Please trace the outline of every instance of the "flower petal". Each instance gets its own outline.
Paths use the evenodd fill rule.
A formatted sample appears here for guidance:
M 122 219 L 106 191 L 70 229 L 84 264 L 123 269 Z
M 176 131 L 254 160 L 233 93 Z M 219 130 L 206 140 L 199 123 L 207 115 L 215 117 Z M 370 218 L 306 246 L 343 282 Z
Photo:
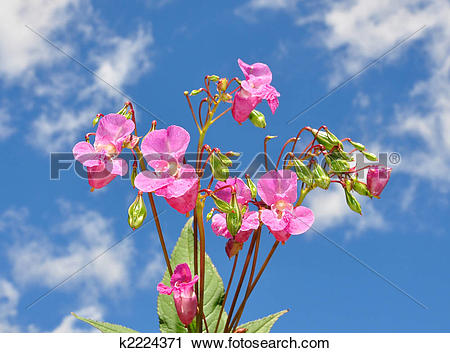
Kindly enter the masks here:
M 260 217 L 262 222 L 272 231 L 279 231 L 284 230 L 287 226 L 289 222 L 289 221 L 288 217 L 284 217 L 278 218 L 274 212 L 271 210 L 265 209 L 260 211 Z
M 244 214 L 240 231 L 254 230 L 258 228 L 260 224 L 259 215 L 260 214 L 256 211 L 248 211 Z
M 213 231 L 216 235 L 225 237 L 226 238 L 232 238 L 232 237 L 227 228 L 226 221 L 226 215 L 223 213 L 218 213 L 213 216 L 211 222 L 211 226 Z
M 198 177 L 194 169 L 191 165 L 185 164 L 180 167 L 179 174 L 175 179 L 174 177 L 172 182 L 167 184 L 167 186 L 156 191 L 157 196 L 162 196 L 166 198 L 170 198 L 183 196 L 186 192 L 190 190 L 194 184 L 198 186 Z
M 265 84 L 270 84 L 272 80 L 272 74 L 270 69 L 266 64 L 260 63 L 255 63 L 251 65 L 247 64 L 240 59 L 238 59 L 238 64 L 242 71 L 246 79 L 247 80 L 253 77 L 256 77 L 260 79 Z
M 124 159 L 118 158 L 106 162 L 106 167 L 111 174 L 123 176 L 128 172 L 128 166 L 127 162 Z
M 232 116 L 237 122 L 241 123 L 248 119 L 249 116 L 253 109 L 262 101 L 261 98 L 255 97 L 246 91 L 241 88 L 235 95 L 233 100 L 232 107 Z
M 109 114 L 100 119 L 97 130 L 94 145 L 104 145 L 113 144 L 116 148 L 119 153 L 122 149 L 122 144 L 125 140 L 133 131 L 135 126 L 133 121 L 128 119 L 124 116 L 120 114 Z
M 271 232 L 277 240 L 283 243 L 284 244 L 289 238 L 291 234 L 283 230 L 279 231 L 275 231 L 271 230 Z
M 145 158 L 149 163 L 153 160 L 163 159 L 167 160 L 171 156 L 179 160 L 183 157 L 188 146 L 189 145 L 190 137 L 189 133 L 181 127 L 173 125 L 165 129 L 161 129 L 150 132 L 147 135 L 143 140 L 141 148 Z
M 100 155 L 96 153 L 94 147 L 90 143 L 82 141 L 77 143 L 73 148 L 73 154 L 75 159 L 81 163 L 86 167 L 96 167 L 104 163 L 99 159 Z
M 167 286 L 162 283 L 160 283 L 157 285 L 157 289 L 160 294 L 164 294 L 169 295 L 172 293 L 173 290 L 174 289 Z
M 286 231 L 291 234 L 296 235 L 304 233 L 311 227 L 314 222 L 314 215 L 312 211 L 307 207 L 299 206 L 293 210 L 293 217 L 291 218 Z
M 215 190 L 217 190 L 227 185 L 234 186 L 236 190 L 237 202 L 242 205 L 251 200 L 251 191 L 244 182 L 240 179 L 236 177 L 229 177 L 225 182 L 219 181 L 216 183 Z M 216 192 L 215 195 L 219 198 L 227 202 L 231 202 L 231 188 L 227 187 L 223 189 Z
M 175 268 L 171 277 L 170 283 L 173 288 L 177 282 L 182 283 L 187 283 L 191 281 L 192 279 L 192 275 L 189 267 L 186 262 L 181 264 L 178 264 Z
M 297 200 L 297 176 L 292 170 L 271 170 L 262 176 L 259 180 L 257 184 L 258 193 L 263 201 L 269 206 L 275 204 L 277 200 L 283 199 L 293 203 Z
M 91 187 L 96 188 L 94 189 L 99 189 L 105 186 L 111 182 L 116 176 L 115 174 L 111 174 L 105 166 L 104 167 L 104 164 L 98 166 L 92 167 L 87 167 L 88 180 Z
M 144 192 L 152 192 L 168 185 L 174 181 L 174 178 L 170 175 L 166 173 L 157 173 L 150 171 L 143 171 L 136 176 L 135 181 L 135 186 L 140 190 Z

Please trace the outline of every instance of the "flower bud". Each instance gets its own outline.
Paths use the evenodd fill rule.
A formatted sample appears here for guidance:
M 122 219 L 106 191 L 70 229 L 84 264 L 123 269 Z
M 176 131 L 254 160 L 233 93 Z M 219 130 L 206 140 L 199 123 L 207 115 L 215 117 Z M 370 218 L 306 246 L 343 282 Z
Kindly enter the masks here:
M 218 81 L 217 85 L 217 89 L 219 92 L 223 92 L 226 91 L 228 84 L 228 80 L 226 78 L 222 78 Z
M 371 161 L 376 161 L 378 160 L 375 154 L 365 151 L 361 151 L 366 158 Z
M 143 223 L 147 215 L 147 211 L 146 208 L 145 203 L 142 196 L 142 192 L 139 192 L 135 200 L 130 206 L 128 210 L 128 222 L 131 228 L 134 230 L 140 227 Z
M 357 213 L 362 214 L 361 207 L 359 203 L 355 197 L 345 188 L 344 190 L 345 192 L 347 205 L 348 205 L 350 209 Z
M 226 219 L 227 229 L 233 237 L 237 234 L 241 227 L 242 221 L 242 212 L 239 205 L 237 201 L 236 193 L 234 190 L 232 193 L 231 201 L 230 203 L 232 208 L 232 212 L 228 213 L 227 212 Z
M 356 179 L 354 179 L 353 182 L 353 190 L 354 190 L 359 194 L 363 196 L 373 197 L 371 196 L 373 196 L 370 192 L 366 184 Z
M 373 196 L 378 197 L 381 193 L 389 180 L 392 169 L 382 166 L 377 166 L 369 168 L 367 176 L 367 186 L 370 192 Z
M 92 123 L 93 127 L 95 127 L 99 121 L 101 117 L 100 113 L 99 115 L 98 113 L 95 118 L 94 118 Z
M 254 126 L 261 128 L 265 128 L 266 126 L 266 122 L 264 114 L 256 110 L 252 110 L 252 111 L 249 116 L 250 121 L 252 122 Z
M 224 181 L 229 178 L 229 170 L 228 168 L 216 154 L 217 153 L 212 153 L 210 160 L 210 164 L 211 170 L 213 175 L 217 180 Z
M 235 241 L 234 239 L 229 239 L 226 244 L 225 249 L 225 251 L 227 255 L 229 258 L 230 259 L 238 253 L 243 247 L 243 243 Z
M 294 157 L 293 161 L 295 168 L 297 176 L 297 177 L 309 187 L 312 187 L 314 179 L 314 177 L 310 169 L 300 160 Z
M 219 76 L 215 75 L 208 75 L 208 79 L 213 82 L 215 82 L 219 80 Z
M 332 171 L 336 173 L 340 173 L 349 171 L 350 167 L 349 163 L 345 160 L 341 159 L 332 159 L 327 156 L 326 159 L 326 160 L 330 167 Z
M 212 197 L 217 209 L 221 212 L 224 213 L 229 213 L 233 211 L 233 209 L 231 205 L 227 202 L 219 198 L 213 194 L 209 195 Z
M 316 163 L 312 172 L 315 184 L 319 187 L 323 189 L 328 189 L 328 188 L 330 184 L 330 178 L 327 173 L 320 165 Z
M 319 131 L 315 129 L 311 129 L 311 133 L 315 136 L 316 140 L 328 150 L 331 150 L 334 146 L 338 146 L 342 147 L 342 142 L 334 135 L 331 132 L 327 131 L 323 131 L 321 130 Z
M 198 94 L 203 90 L 201 89 L 195 89 L 197 90 L 193 90 L 190 92 L 190 96 L 193 96 Z
M 217 156 L 220 160 L 225 166 L 230 167 L 232 166 L 232 162 L 230 158 L 224 154 L 223 155 L 220 151 L 219 153 L 218 151 Z
M 245 177 L 247 182 L 247 186 L 248 186 L 251 192 L 251 195 L 252 199 L 256 198 L 257 194 L 257 188 L 256 186 L 249 176 L 249 175 L 246 174 Z
M 195 317 L 197 313 L 197 298 L 194 290 L 192 285 L 188 285 L 183 287 L 178 291 L 174 291 L 174 295 L 173 297 L 177 313 L 180 320 L 186 326 L 190 324 Z
M 358 150 L 361 152 L 365 150 L 365 146 L 361 144 L 350 140 L 349 142 Z
M 216 210 L 212 209 L 211 210 L 206 216 L 206 221 L 209 221 L 212 217 L 214 213 L 214 211 Z
M 131 183 L 133 187 L 134 189 L 135 187 L 135 179 L 138 173 L 137 172 L 137 167 L 133 166 L 133 167 L 130 179 Z

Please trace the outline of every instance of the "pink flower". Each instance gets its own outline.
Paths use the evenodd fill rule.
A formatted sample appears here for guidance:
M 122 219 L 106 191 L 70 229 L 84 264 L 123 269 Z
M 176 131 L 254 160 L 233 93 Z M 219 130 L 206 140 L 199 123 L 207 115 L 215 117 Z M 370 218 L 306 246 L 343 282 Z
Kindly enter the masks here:
M 247 210 L 243 216 L 241 228 L 234 238 L 235 242 L 243 243 L 247 241 L 253 230 L 257 229 L 259 226 L 258 212 L 254 211 L 249 211 Z M 227 185 L 235 186 L 237 201 L 240 206 L 241 207 L 247 204 L 251 199 L 251 191 L 241 179 L 235 177 L 235 178 L 230 177 L 224 182 L 218 181 L 215 187 L 215 191 Z M 226 214 L 222 213 L 218 213 L 213 216 L 211 224 L 212 229 L 215 234 L 229 239 L 233 238 L 227 229 L 226 220 Z M 216 192 L 215 195 L 219 198 L 229 203 L 231 199 L 231 188 L 227 187 Z
M 237 93 L 235 94 L 232 106 L 232 114 L 235 120 L 241 123 L 246 120 L 253 109 L 264 100 L 266 99 L 273 114 L 279 105 L 278 98 L 280 95 L 274 87 L 270 85 L 272 78 L 272 74 L 268 66 L 262 63 L 256 63 L 252 65 L 248 65 L 238 58 L 238 63 L 246 79 L 247 80 L 241 82 L 241 87 Z
M 367 186 L 372 195 L 376 197 L 380 197 L 379 196 L 388 182 L 389 180 L 392 169 L 382 166 L 377 166 L 369 168 L 367 176 Z
M 177 265 L 172 275 L 170 282 L 170 287 L 160 283 L 156 286 L 159 293 L 169 295 L 174 294 L 174 299 L 175 305 L 180 321 L 186 326 L 190 324 L 196 315 L 197 311 L 197 298 L 193 288 L 194 284 L 198 281 L 199 277 L 196 274 L 193 279 L 189 266 L 185 263 Z
M 124 176 L 128 170 L 128 166 L 125 160 L 116 157 L 121 153 L 123 143 L 128 140 L 135 127 L 133 121 L 129 120 L 122 115 L 118 114 L 108 114 L 101 119 L 98 126 L 95 138 L 94 146 L 87 142 L 80 142 L 75 145 L 73 149 L 74 157 L 87 168 L 88 178 L 89 184 L 94 188 L 102 188 L 112 181 L 118 175 Z
M 261 198 L 271 209 L 266 209 L 260 210 L 260 216 L 261 220 L 269 229 L 276 239 L 283 243 L 293 234 L 301 234 L 305 232 L 310 228 L 314 221 L 314 216 L 311 210 L 302 206 L 294 207 L 297 197 L 297 176 L 292 170 L 280 170 L 278 171 L 272 170 L 263 175 L 259 180 L 257 185 L 258 193 Z
M 144 156 L 148 163 L 156 171 L 145 171 L 138 174 L 135 180 L 135 186 L 140 190 L 144 192 L 155 192 L 156 195 L 164 197 L 169 205 L 181 213 L 187 213 L 195 207 L 198 189 L 198 177 L 194 168 L 190 165 L 183 163 L 184 155 L 190 140 L 190 135 L 186 130 L 178 126 L 173 125 L 165 129 L 156 130 L 149 133 L 143 140 L 141 147 Z

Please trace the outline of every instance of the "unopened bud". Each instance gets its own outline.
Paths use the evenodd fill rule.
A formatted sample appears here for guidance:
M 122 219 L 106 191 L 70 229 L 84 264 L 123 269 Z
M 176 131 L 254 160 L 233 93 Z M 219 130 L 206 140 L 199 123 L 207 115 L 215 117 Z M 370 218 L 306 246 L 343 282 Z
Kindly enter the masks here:
M 192 96 L 199 94 L 202 90 L 201 87 L 200 89 L 192 90 L 190 93 L 191 97 Z
M 320 165 L 316 163 L 312 172 L 315 184 L 319 187 L 323 189 L 328 189 L 328 188 L 330 184 L 330 178 L 327 173 Z
M 216 210 L 212 209 L 211 210 L 206 216 L 206 221 L 209 221 L 212 217 L 214 213 L 214 211 Z
M 265 128 L 266 126 L 266 122 L 264 114 L 256 110 L 254 110 L 250 113 L 249 118 L 251 122 L 252 122 L 254 126 L 261 128 Z
M 295 168 L 297 176 L 297 177 L 309 187 L 312 187 L 314 181 L 314 177 L 310 169 L 300 160 L 294 157 L 293 161 Z
M 356 142 L 350 140 L 349 142 L 358 150 L 362 152 L 363 151 L 365 150 L 365 146 L 363 144 Z
M 382 166 L 377 166 L 369 168 L 367 176 L 367 186 L 371 194 L 376 197 L 380 197 L 379 196 L 388 182 L 389 180 L 392 169 Z
M 234 190 L 232 193 L 231 201 L 230 203 L 232 208 L 232 212 L 228 213 L 227 212 L 226 219 L 227 229 L 233 237 L 237 234 L 241 227 L 242 221 L 242 212 L 239 205 L 237 201 L 236 193 Z
M 224 154 L 223 155 L 220 151 L 219 153 L 218 151 L 217 156 L 220 160 L 225 166 L 230 167 L 232 166 L 232 162 L 230 158 Z
M 365 151 L 361 151 L 366 158 L 371 161 L 376 161 L 378 160 L 375 154 Z
M 330 167 L 332 171 L 336 173 L 340 173 L 349 171 L 350 167 L 349 163 L 346 160 L 338 159 L 333 160 L 327 156 L 326 159 L 326 160 Z
M 245 177 L 247 182 L 247 186 L 248 186 L 251 192 L 251 195 L 252 199 L 256 198 L 257 194 L 257 188 L 253 181 L 251 180 L 250 176 L 246 174 Z
M 101 116 L 100 114 L 96 114 L 98 115 L 94 118 L 92 123 L 93 127 L 95 127 L 99 121 L 101 117 Z
M 321 130 L 319 131 L 315 129 L 311 129 L 311 133 L 315 136 L 316 140 L 328 150 L 331 150 L 333 147 L 338 146 L 342 147 L 342 142 L 334 135 L 331 132 L 327 131 L 323 131 Z
M 363 196 L 365 196 L 372 197 L 373 196 L 369 190 L 366 184 L 356 179 L 354 179 L 353 182 L 353 190 L 354 190 L 359 194 Z
M 361 207 L 359 203 L 355 197 L 345 188 L 344 190 L 345 192 L 347 205 L 348 205 L 350 209 L 357 213 L 362 214 Z
M 218 81 L 217 85 L 217 89 L 219 92 L 223 92 L 226 91 L 228 84 L 228 80 L 226 78 L 222 78 Z
M 214 202 L 216 207 L 220 212 L 225 213 L 229 213 L 233 211 L 233 209 L 231 205 L 227 202 L 219 198 L 213 194 L 211 194 L 211 196 Z
M 229 178 L 229 170 L 228 168 L 215 153 L 212 153 L 210 160 L 210 164 L 211 170 L 213 175 L 217 180 L 224 181 Z
M 133 166 L 133 167 L 130 179 L 131 183 L 133 187 L 134 189 L 135 187 L 135 179 L 137 175 L 137 167 Z
M 214 82 L 219 80 L 219 76 L 215 75 L 210 75 L 208 76 L 209 80 Z
M 143 223 L 147 215 L 147 211 L 146 208 L 145 203 L 142 196 L 142 192 L 139 192 L 135 200 L 130 206 L 128 210 L 128 222 L 131 228 L 134 230 L 140 227 Z

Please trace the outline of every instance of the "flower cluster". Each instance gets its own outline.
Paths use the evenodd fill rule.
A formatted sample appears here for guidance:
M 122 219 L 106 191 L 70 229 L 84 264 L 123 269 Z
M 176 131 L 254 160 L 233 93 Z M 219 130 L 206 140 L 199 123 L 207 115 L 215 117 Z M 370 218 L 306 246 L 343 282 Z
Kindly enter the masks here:
M 191 141 L 190 133 L 180 126 L 173 125 L 163 129 L 156 129 L 156 122 L 152 122 L 149 130 L 144 137 L 138 136 L 134 108 L 129 101 L 117 114 L 97 115 L 92 124 L 98 125 L 96 132 L 88 133 L 84 141 L 76 144 L 73 149 L 74 158 L 86 167 L 91 190 L 103 188 L 117 176 L 125 176 L 129 170 L 127 162 L 119 156 L 124 148 L 130 149 L 133 155 L 131 184 L 138 194 L 128 210 L 128 223 L 133 230 L 142 226 L 147 215 L 144 193 L 147 194 L 170 279 L 170 286 L 161 282 L 156 288 L 161 295 L 173 295 L 174 309 L 169 318 L 160 317 L 161 322 L 177 317 L 186 331 L 195 332 L 221 327 L 222 332 L 245 332 L 239 323 L 247 301 L 278 245 L 286 243 L 291 236 L 306 233 L 314 224 L 314 211 L 302 205 L 305 198 L 315 188 L 327 189 L 333 184 L 342 188 L 348 207 L 361 215 L 362 209 L 355 195 L 379 198 L 390 177 L 391 169 L 375 163 L 359 169 L 352 165 L 355 153 L 361 153 L 374 163 L 378 159 L 361 144 L 348 138 L 338 139 L 325 125 L 316 129 L 305 127 L 294 137 L 288 139 L 280 151 L 275 168 L 268 169 L 267 142 L 274 137 L 268 135 L 264 141 L 266 172 L 254 182 L 248 174 L 245 181 L 237 177 L 230 177 L 231 158 L 236 152 L 222 153 L 218 147 L 213 148 L 204 143 L 207 131 L 218 119 L 229 113 L 240 124 L 249 119 L 256 127 L 266 127 L 265 115 L 255 109 L 263 100 L 267 101 L 272 114 L 278 109 L 280 93 L 272 86 L 272 72 L 265 63 L 248 64 L 239 59 L 238 64 L 246 80 L 209 75 L 205 77 L 205 87 L 185 93 L 199 136 L 197 145 L 195 165 L 187 164 L 185 155 Z M 205 289 L 206 263 L 210 261 L 206 255 L 206 232 L 205 221 L 211 221 L 212 233 L 227 239 L 225 250 L 230 259 L 235 258 L 226 293 L 218 296 L 215 304 Z M 183 252 L 194 250 L 184 259 L 170 260 L 153 196 L 162 197 L 175 210 L 182 214 L 193 214 L 193 226 L 183 246 Z M 250 243 L 230 310 L 222 321 L 226 300 L 238 261 L 238 254 Z M 261 235 L 264 228 L 274 237 L 274 243 L 260 269 L 256 273 Z M 302 132 L 310 132 L 311 141 L 300 154 L 296 148 Z M 251 274 L 240 306 L 235 306 L 248 269 Z M 204 94 L 195 114 L 190 96 Z M 210 168 L 213 176 L 202 186 L 206 168 Z M 359 179 L 359 171 L 368 168 L 366 181 Z M 204 220 L 203 212 L 208 202 L 213 207 Z M 211 263 L 208 276 L 212 276 L 215 270 Z M 93 145 L 88 141 L 91 135 L 96 136 Z M 218 108 L 224 105 L 228 107 L 218 114 Z M 351 151 L 345 151 L 347 144 L 353 146 Z M 172 270 L 171 261 L 179 264 Z M 290 151 L 284 152 L 289 145 Z M 215 90 L 210 89 L 215 83 Z

